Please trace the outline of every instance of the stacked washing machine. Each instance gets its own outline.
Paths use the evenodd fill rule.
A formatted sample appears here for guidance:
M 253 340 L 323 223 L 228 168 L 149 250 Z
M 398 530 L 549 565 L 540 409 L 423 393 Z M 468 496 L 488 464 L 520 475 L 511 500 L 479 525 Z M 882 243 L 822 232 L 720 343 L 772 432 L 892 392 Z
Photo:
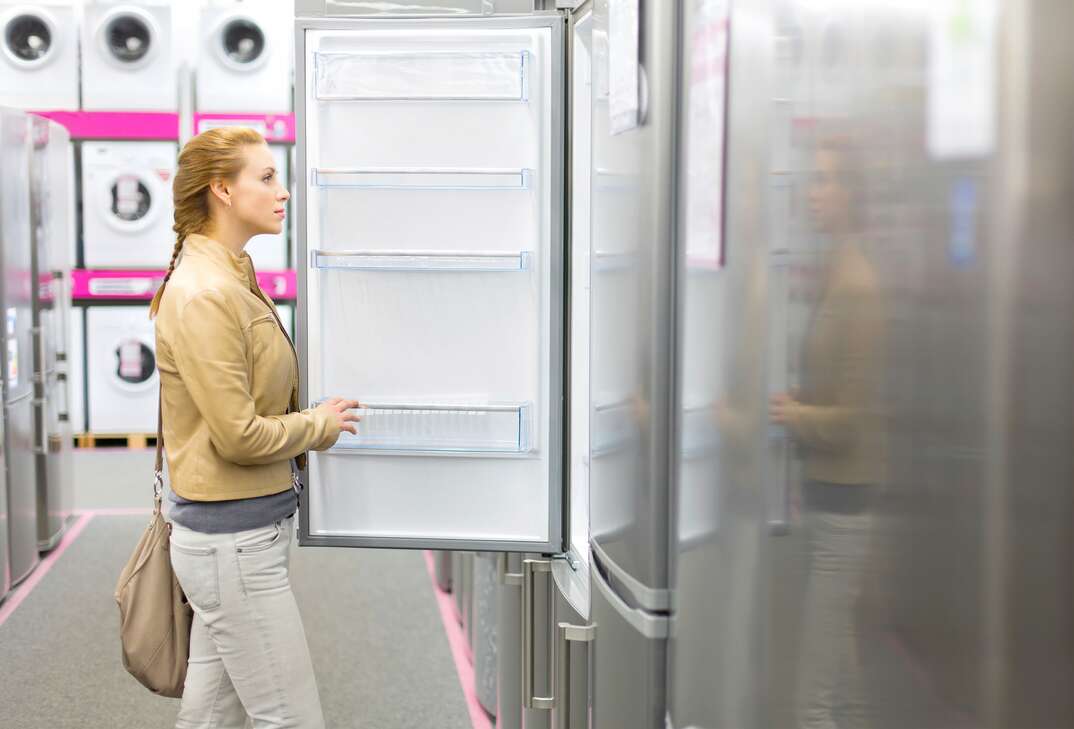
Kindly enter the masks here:
M 293 54 L 290 16 L 271 3 L 255 3 L 232 0 L 218 0 L 203 7 L 199 23 L 199 46 L 197 50 L 194 91 L 194 106 L 200 114 L 277 114 L 291 110 Z M 258 235 L 246 247 L 258 270 L 282 270 L 289 267 L 287 227 L 279 235 Z M 271 148 L 276 161 L 277 174 L 290 189 L 290 146 L 273 144 Z
M 82 142 L 81 149 L 82 268 L 94 270 L 156 270 L 168 266 L 174 242 L 172 188 L 178 145 L 175 141 L 115 140 Z M 92 2 L 85 4 L 81 26 L 82 50 L 82 109 L 90 111 L 131 112 L 178 112 L 177 60 L 173 45 L 172 3 L 144 2 Z M 83 431 L 105 435 L 156 432 L 156 382 L 154 329 L 145 305 L 94 303 L 75 313 L 76 320 L 84 314 L 86 369 L 85 420 Z
M 75 110 L 79 108 L 79 49 L 78 24 L 74 2 L 59 0 L 48 0 L 44 2 L 0 2 L 0 32 L 3 45 L 0 51 L 0 106 L 27 109 Z
M 172 190 L 180 139 L 145 139 L 137 125 L 169 114 L 192 115 L 195 133 L 220 124 L 249 124 L 273 139 L 267 118 L 289 114 L 292 108 L 293 43 L 287 3 L 204 0 L 189 4 L 163 0 L 0 0 L 0 104 L 32 111 L 80 111 L 128 121 L 115 127 L 132 133 L 106 131 L 79 137 L 75 144 L 78 219 L 69 254 L 81 276 L 126 276 L 152 282 L 143 295 L 149 296 L 170 259 L 174 243 Z M 128 293 L 121 298 L 104 299 L 91 287 L 83 287 L 77 305 L 63 314 L 71 340 L 63 361 L 70 394 L 64 410 L 74 433 L 129 435 L 155 433 L 157 389 L 154 331 L 145 300 Z M 279 234 L 256 236 L 246 247 L 259 272 L 294 269 L 287 228 Z M 291 143 L 271 145 L 279 176 L 290 186 Z M 293 306 L 280 306 L 281 319 L 293 333 Z

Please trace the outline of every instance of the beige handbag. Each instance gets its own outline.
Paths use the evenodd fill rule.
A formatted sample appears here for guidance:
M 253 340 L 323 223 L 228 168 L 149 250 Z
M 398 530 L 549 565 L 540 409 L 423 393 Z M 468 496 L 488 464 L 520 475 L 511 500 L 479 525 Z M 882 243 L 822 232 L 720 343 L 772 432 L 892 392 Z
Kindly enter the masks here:
M 120 610 L 120 632 L 123 664 L 127 671 L 152 692 L 167 697 L 178 698 L 182 696 L 188 661 L 190 632 L 193 613 L 173 571 L 170 558 L 170 526 L 162 515 L 163 473 L 161 411 L 158 403 L 158 424 L 154 488 L 154 510 L 151 520 L 119 578 L 114 595 Z

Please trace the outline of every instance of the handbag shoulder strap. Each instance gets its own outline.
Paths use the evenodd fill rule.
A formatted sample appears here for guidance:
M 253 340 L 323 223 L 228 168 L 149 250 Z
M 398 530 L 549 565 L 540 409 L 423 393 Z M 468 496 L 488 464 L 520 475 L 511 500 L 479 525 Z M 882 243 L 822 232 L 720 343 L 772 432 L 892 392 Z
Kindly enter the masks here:
M 158 414 L 157 435 L 154 472 L 154 502 L 156 511 L 161 511 L 163 492 L 163 445 L 162 422 L 162 399 L 163 387 L 161 383 L 158 395 Z

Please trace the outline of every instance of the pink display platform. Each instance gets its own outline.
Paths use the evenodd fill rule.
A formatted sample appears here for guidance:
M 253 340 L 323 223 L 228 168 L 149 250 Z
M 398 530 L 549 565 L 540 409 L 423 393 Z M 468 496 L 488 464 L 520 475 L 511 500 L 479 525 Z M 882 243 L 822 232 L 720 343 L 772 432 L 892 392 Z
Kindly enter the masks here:
M 35 114 L 55 121 L 65 127 L 73 139 L 114 140 L 151 140 L 174 141 L 179 139 L 179 114 L 174 112 L 123 112 L 101 111 L 36 111 Z
M 295 143 L 295 118 L 293 113 L 269 114 L 221 113 L 195 113 L 194 118 L 194 129 L 195 135 L 212 128 L 224 126 L 249 126 L 260 132 L 269 143 Z
M 72 272 L 73 288 L 73 298 L 77 300 L 105 300 L 150 301 L 163 280 L 165 270 L 90 270 L 80 269 Z M 257 276 L 259 285 L 266 294 L 275 300 L 295 300 L 297 293 L 297 282 L 294 270 L 258 272 Z

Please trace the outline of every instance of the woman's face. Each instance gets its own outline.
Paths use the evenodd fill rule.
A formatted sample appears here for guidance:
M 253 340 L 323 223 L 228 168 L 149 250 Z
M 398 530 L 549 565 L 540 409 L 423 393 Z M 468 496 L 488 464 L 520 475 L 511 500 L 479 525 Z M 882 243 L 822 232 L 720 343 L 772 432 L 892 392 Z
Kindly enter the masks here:
M 826 150 L 817 151 L 815 162 L 815 172 L 809 188 L 809 208 L 816 227 L 823 233 L 835 233 L 844 228 L 849 217 L 851 204 L 850 195 L 843 182 L 837 164 L 836 153 Z
M 289 194 L 275 167 L 275 160 L 266 143 L 247 146 L 245 164 L 231 187 L 231 207 L 229 212 L 233 215 L 251 231 L 251 235 L 282 232 L 285 215 L 285 203 L 289 198 Z

